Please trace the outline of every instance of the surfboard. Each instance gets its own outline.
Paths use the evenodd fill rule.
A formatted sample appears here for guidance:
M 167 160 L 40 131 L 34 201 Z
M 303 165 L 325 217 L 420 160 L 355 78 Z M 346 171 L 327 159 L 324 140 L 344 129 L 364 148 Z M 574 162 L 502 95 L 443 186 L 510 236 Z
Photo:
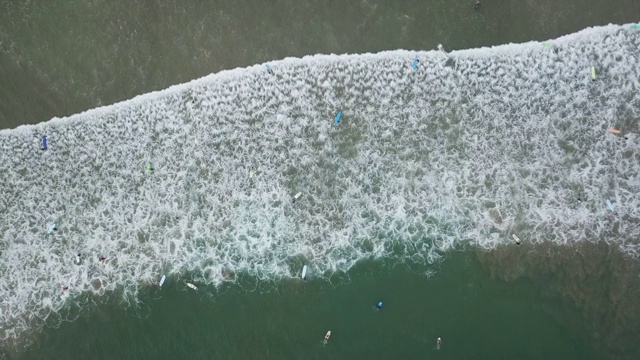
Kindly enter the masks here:
M 614 207 L 613 205 L 609 199 L 608 200 L 607 198 L 606 203 L 608 207 L 611 211 L 614 211 Z
M 416 55 L 416 56 L 413 61 L 412 63 L 412 67 L 415 71 L 417 69 L 419 62 L 419 55 Z
M 330 338 L 331 334 L 331 330 L 329 330 L 326 334 L 323 341 L 325 345 L 326 343 L 327 345 L 327 343 Z
M 334 124 L 337 125 L 339 125 L 340 121 L 341 121 L 342 113 L 341 111 L 336 115 Z
M 307 266 L 308 265 L 304 265 L 302 270 L 301 277 L 304 280 L 306 280 Z
M 512 235 L 513 239 L 515 240 L 517 244 L 521 243 L 521 241 L 519 237 L 517 235 L 513 234 Z
M 199 289 L 193 284 L 191 283 L 186 283 L 187 286 L 192 289 L 196 291 Z
M 164 283 L 166 279 L 166 277 L 167 276 L 163 275 L 159 283 L 160 288 Z
M 590 70 L 591 76 L 594 81 L 596 78 L 596 72 L 595 67 L 592 66 Z

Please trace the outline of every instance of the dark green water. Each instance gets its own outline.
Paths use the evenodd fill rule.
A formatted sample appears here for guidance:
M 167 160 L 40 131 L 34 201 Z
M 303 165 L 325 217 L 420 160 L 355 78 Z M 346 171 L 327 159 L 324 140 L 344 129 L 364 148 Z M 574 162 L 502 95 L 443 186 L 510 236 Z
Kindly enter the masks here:
M 31 337 L 35 343 L 25 353 L 8 347 L 2 359 L 355 359 L 563 359 L 640 358 L 635 325 L 640 318 L 637 262 L 612 255 L 611 249 L 592 248 L 588 256 L 559 255 L 557 251 L 529 256 L 525 247 L 481 254 L 479 263 L 475 252 L 451 254 L 430 278 L 424 274 L 427 268 L 407 268 L 377 261 L 363 263 L 347 275 L 335 275 L 333 285 L 321 280 L 289 281 L 259 285 L 261 291 L 247 292 L 234 284 L 217 290 L 201 288 L 198 294 L 186 289 L 183 280 L 170 279 L 162 290 L 150 289 L 140 295 L 143 305 L 126 308 L 116 295 L 106 304 L 91 307 L 76 321 Z M 0 128 L 34 123 L 112 103 L 221 70 L 287 57 L 319 53 L 358 53 L 400 48 L 431 49 L 441 42 L 447 50 L 550 38 L 600 24 L 637 22 L 640 6 L 638 0 L 594 1 L 551 1 L 485 0 L 479 12 L 472 9 L 473 1 L 395 1 L 321 2 L 299 1 L 183 1 L 85 1 L 0 1 Z M 328 329 L 334 333 L 327 347 L 322 345 L 322 337 Z M 377 314 L 372 308 L 378 299 L 386 301 L 383 310 Z M 442 350 L 435 350 L 436 337 L 443 337 Z M 245 289 L 256 279 L 243 279 Z
M 553 359 L 597 359 L 587 342 L 551 316 L 540 294 L 525 280 L 509 283 L 491 280 L 471 252 L 450 255 L 433 276 L 425 276 L 425 268 L 403 266 L 381 261 L 366 261 L 349 273 L 334 276 L 331 283 L 319 279 L 283 281 L 277 284 L 276 290 L 267 291 L 273 284 L 257 284 L 254 279 L 241 280 L 244 289 L 259 288 L 249 293 L 236 284 L 222 288 L 220 294 L 213 289 L 202 288 L 196 293 L 186 288 L 183 281 L 170 280 L 161 290 L 153 289 L 142 295 L 145 304 L 125 312 L 119 304 L 106 305 L 73 323 L 64 325 L 59 329 L 47 331 L 37 350 L 14 357 L 20 359 L 345 359 L 361 358 L 382 359 Z M 321 344 L 326 330 L 333 331 L 328 345 Z M 382 311 L 374 312 L 374 306 L 380 298 L 385 302 Z M 444 339 L 441 349 L 436 349 L 436 337 Z
M 127 99 L 137 95 L 194 79 L 224 69 L 246 66 L 281 58 L 321 53 L 357 53 L 401 49 L 433 49 L 440 43 L 448 50 L 548 39 L 598 25 L 637 22 L 640 6 L 637 0 L 594 1 L 590 0 L 523 1 L 519 0 L 485 0 L 478 11 L 473 10 L 474 0 L 422 0 L 314 1 L 279 0 L 269 1 L 145 1 L 54 0 L 50 1 L 0 1 L 0 104 L 0 129 L 26 123 L 35 123 Z

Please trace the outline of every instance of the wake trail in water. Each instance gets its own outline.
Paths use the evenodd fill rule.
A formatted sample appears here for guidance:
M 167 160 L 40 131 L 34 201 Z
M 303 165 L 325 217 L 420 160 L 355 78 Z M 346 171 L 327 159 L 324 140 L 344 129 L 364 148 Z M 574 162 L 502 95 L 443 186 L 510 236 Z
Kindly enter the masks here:
M 640 144 L 637 121 L 640 116 L 640 32 L 625 25 L 588 29 L 544 44 L 532 43 L 450 52 L 387 51 L 379 54 L 314 56 L 292 59 L 223 72 L 114 105 L 39 124 L 0 131 L 0 213 L 0 275 L 0 339 L 12 339 L 39 325 L 72 320 L 82 294 L 104 294 L 120 287 L 129 295 L 166 273 L 169 277 L 190 273 L 197 283 L 217 285 L 241 272 L 269 280 L 298 276 L 304 262 L 313 276 L 349 269 L 358 259 L 384 257 L 429 264 L 436 262 L 450 249 L 471 245 L 489 249 L 513 241 L 512 234 L 527 242 L 569 244 L 582 241 L 605 241 L 636 257 L 639 253 Z M 40 151 L 42 135 L 47 135 L 48 150 Z M 58 231 L 46 232 L 51 223 L 56 223 Z M 343 112 L 338 126 L 333 125 L 339 111 Z M 621 130 L 619 135 L 607 131 L 609 127 Z

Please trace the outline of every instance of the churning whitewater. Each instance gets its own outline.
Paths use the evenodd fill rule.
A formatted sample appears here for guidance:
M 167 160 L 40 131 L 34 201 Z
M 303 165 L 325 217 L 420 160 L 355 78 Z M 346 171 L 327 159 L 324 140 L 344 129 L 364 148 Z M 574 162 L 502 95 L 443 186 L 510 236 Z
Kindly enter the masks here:
M 449 249 L 472 245 L 489 249 L 513 241 L 514 234 L 525 243 L 553 242 L 562 244 L 601 240 L 616 244 L 632 256 L 639 256 L 640 143 L 637 122 L 640 117 L 640 30 L 628 25 L 589 29 L 546 43 L 530 43 L 447 53 L 439 50 L 423 52 L 393 51 L 376 54 L 306 57 L 222 72 L 186 84 L 66 118 L 0 132 L 0 207 L 2 218 L 0 225 L 0 337 L 7 340 L 45 322 L 52 326 L 72 315 L 59 315 L 90 291 L 101 295 L 120 287 L 132 295 L 164 274 L 172 278 L 189 273 L 189 280 L 200 286 L 230 281 L 241 271 L 267 280 L 298 276 L 303 264 L 309 264 L 309 274 L 317 277 L 348 269 L 359 259 L 378 256 L 423 263 L 437 262 Z M 43 150 L 42 137 L 47 136 L 47 150 Z M 47 231 L 55 223 L 58 231 Z

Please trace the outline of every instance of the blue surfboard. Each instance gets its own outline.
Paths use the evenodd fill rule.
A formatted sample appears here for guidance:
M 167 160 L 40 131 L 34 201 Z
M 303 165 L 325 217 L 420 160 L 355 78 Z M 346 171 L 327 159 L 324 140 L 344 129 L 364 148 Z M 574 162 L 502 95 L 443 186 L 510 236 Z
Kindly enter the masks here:
M 341 111 L 336 115 L 334 124 L 337 125 L 339 125 L 340 121 L 341 121 L 342 113 Z
M 45 134 L 42 138 L 43 148 L 42 148 L 43 150 L 47 150 L 47 139 Z
M 413 60 L 412 65 L 413 69 L 416 70 L 418 66 L 419 62 L 419 55 L 416 55 L 415 59 Z

